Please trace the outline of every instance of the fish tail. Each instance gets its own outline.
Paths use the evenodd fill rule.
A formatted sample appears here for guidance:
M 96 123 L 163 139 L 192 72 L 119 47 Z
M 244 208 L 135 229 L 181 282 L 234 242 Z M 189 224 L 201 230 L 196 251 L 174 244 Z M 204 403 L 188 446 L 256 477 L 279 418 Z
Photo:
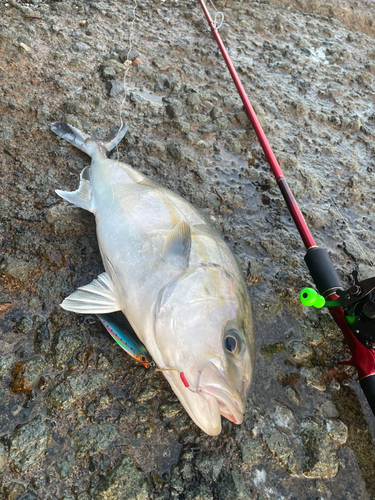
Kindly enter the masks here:
M 51 130 L 71 144 L 92 157 L 94 153 L 98 151 L 98 148 L 105 153 L 110 151 L 118 145 L 125 135 L 128 129 L 128 128 L 121 120 L 121 124 L 120 128 L 114 127 L 113 129 L 103 140 L 99 141 L 92 139 L 86 134 L 71 125 L 64 122 L 56 122 L 51 124 Z

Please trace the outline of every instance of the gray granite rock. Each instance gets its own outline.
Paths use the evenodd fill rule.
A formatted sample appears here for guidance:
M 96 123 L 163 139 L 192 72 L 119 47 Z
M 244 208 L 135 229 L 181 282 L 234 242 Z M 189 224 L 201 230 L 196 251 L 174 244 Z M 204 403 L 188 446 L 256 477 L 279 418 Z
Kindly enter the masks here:
M 14 430 L 10 437 L 10 450 L 9 455 L 15 467 L 18 471 L 23 472 L 27 470 L 34 465 L 34 464 L 47 448 L 50 435 L 50 429 L 48 424 L 43 420 L 41 416 L 37 416 L 29 422 Z
M 71 374 L 66 377 L 66 381 L 69 385 L 72 390 L 74 395 L 77 399 L 81 399 L 88 394 L 100 388 L 105 387 L 109 383 L 111 379 L 111 374 L 108 372 L 98 371 L 94 371 L 83 374 L 80 373 L 76 374 Z
M 55 407 L 60 410 L 66 410 L 72 403 L 74 399 L 72 394 L 70 390 L 66 386 L 64 383 L 60 383 L 54 388 L 50 391 L 47 397 L 47 402 L 51 404 Z
M 66 368 L 68 362 L 77 349 L 82 345 L 83 341 L 82 336 L 74 331 L 70 329 L 62 329 L 57 332 L 52 345 L 52 349 L 56 366 L 58 369 L 62 369 Z
M 217 487 L 218 495 L 218 500 L 233 500 L 234 498 L 237 500 L 255 500 L 256 496 L 250 494 L 241 476 L 236 472 L 234 471 L 224 472 L 222 479 L 218 483 Z
M 139 470 L 131 457 L 127 455 L 121 459 L 119 464 L 107 474 L 105 478 L 101 479 L 95 487 L 90 492 L 91 496 L 96 500 L 117 500 L 121 497 L 121 500 L 149 500 L 149 485 L 147 481 L 146 476 L 141 470 Z
M 220 472 L 224 462 L 224 458 L 222 456 L 215 453 L 206 453 L 199 453 L 195 458 L 195 465 L 204 478 L 210 481 L 215 481 L 217 478 Z
M 74 434 L 71 440 L 71 445 L 78 459 L 82 459 L 84 456 L 97 454 L 110 447 L 117 446 L 125 444 L 125 441 L 118 428 L 111 424 L 94 424 L 78 431 Z

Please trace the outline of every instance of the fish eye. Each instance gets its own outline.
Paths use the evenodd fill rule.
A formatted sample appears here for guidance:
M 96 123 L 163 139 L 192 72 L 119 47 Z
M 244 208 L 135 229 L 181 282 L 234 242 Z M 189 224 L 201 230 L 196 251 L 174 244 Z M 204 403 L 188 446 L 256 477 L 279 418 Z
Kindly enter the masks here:
M 235 328 L 231 328 L 229 327 L 225 333 L 224 331 L 223 342 L 223 347 L 226 352 L 237 359 L 241 357 L 245 349 L 245 342 L 242 334 Z
M 228 335 L 225 339 L 225 347 L 227 351 L 233 354 L 236 351 L 237 347 L 237 339 L 234 337 L 230 335 Z
M 145 356 L 141 356 L 141 358 L 140 358 L 142 362 L 146 362 L 146 360 Z

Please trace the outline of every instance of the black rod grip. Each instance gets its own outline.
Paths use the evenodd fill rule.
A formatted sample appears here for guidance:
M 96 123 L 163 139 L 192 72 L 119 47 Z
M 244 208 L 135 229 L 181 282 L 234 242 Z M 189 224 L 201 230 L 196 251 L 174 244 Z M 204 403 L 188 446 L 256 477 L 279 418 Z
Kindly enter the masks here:
M 360 384 L 363 391 L 374 415 L 375 415 L 375 374 L 372 374 L 366 377 L 365 377 L 360 380 Z
M 307 252 L 304 258 L 307 266 L 318 290 L 320 294 L 326 297 L 333 293 L 338 289 L 343 288 L 339 277 L 332 263 L 328 253 L 324 248 L 316 247 L 312 247 Z

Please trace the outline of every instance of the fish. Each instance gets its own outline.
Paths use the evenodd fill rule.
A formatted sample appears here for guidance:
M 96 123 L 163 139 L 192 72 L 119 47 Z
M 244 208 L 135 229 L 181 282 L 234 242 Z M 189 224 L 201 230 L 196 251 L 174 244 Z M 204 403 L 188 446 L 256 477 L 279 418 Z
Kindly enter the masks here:
M 100 142 L 63 121 L 51 124 L 52 131 L 91 157 L 91 164 L 82 170 L 78 189 L 72 192 L 56 190 L 58 195 L 69 202 L 94 214 L 99 247 L 105 271 L 90 283 L 77 289 L 60 303 L 63 309 L 77 313 L 102 315 L 122 311 L 139 339 L 169 383 L 173 391 L 195 424 L 207 434 L 213 436 L 220 434 L 222 427 L 221 416 L 238 425 L 243 422 L 249 391 L 253 380 L 255 360 L 255 343 L 251 303 L 243 275 L 235 256 L 216 230 L 188 201 L 130 166 L 107 156 L 119 143 L 128 129 L 124 123 Z

